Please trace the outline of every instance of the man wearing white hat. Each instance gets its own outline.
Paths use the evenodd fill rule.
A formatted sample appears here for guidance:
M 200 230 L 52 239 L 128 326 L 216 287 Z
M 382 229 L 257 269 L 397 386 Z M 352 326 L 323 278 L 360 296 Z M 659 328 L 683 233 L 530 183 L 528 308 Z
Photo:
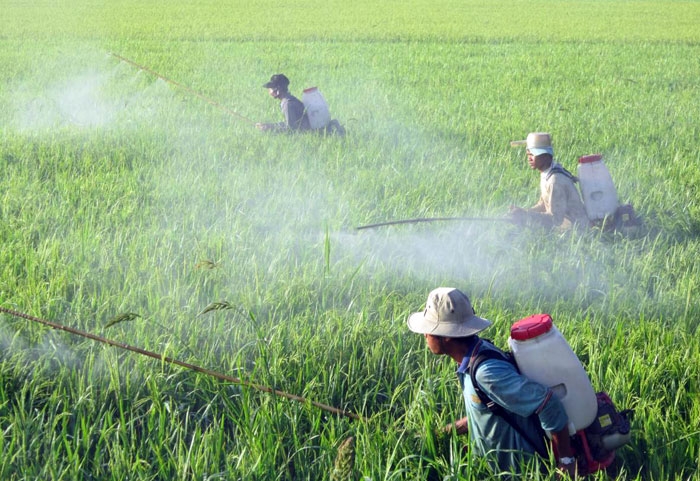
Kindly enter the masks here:
M 491 343 L 480 338 L 477 334 L 491 325 L 490 321 L 477 316 L 467 296 L 456 288 L 439 287 L 430 292 L 424 311 L 412 314 L 406 321 L 410 330 L 424 335 L 430 351 L 437 355 L 447 355 L 458 363 L 457 373 L 463 393 L 467 416 L 444 428 L 448 432 L 455 428 L 458 434 L 470 433 L 474 452 L 480 456 L 486 456 L 493 468 L 499 471 L 518 472 L 535 453 L 548 456 L 547 443 L 541 435 L 543 430 L 551 434 L 551 442 L 559 458 L 558 467 L 572 475 L 576 469 L 568 431 L 568 418 L 562 404 L 549 388 L 531 380 L 519 373 L 514 364 L 502 358 L 489 356 L 478 364 L 473 377 L 478 385 L 473 385 L 470 370 L 476 357 L 488 350 L 502 352 Z M 506 414 L 496 412 L 483 403 L 476 387 L 491 400 L 503 408 Z
M 533 207 L 526 209 L 514 206 L 510 206 L 510 214 L 513 221 L 518 224 L 536 223 L 548 227 L 555 227 L 566 229 L 576 226 L 586 226 L 590 224 L 578 190 L 575 184 L 577 180 L 574 176 L 553 159 L 553 151 L 550 133 L 536 132 L 528 135 L 526 141 L 528 162 L 531 168 L 540 172 L 540 187 L 541 195 L 539 201 Z M 512 144 L 516 145 L 523 143 L 519 141 Z

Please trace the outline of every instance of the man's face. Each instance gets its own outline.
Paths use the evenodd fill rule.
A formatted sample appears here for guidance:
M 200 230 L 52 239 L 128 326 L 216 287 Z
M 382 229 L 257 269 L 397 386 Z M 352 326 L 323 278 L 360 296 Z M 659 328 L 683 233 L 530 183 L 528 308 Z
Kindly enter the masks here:
M 270 96 L 276 99 L 278 98 L 280 94 L 280 90 L 278 88 L 272 87 L 267 89 Z
M 443 343 L 444 339 L 439 336 L 434 336 L 430 334 L 424 334 L 428 347 L 432 353 L 437 355 L 444 354 Z
M 533 170 L 542 170 L 543 167 L 547 167 L 547 164 L 550 163 L 550 159 L 548 155 L 544 154 L 537 156 L 533 155 L 528 149 L 527 153 L 528 163 Z

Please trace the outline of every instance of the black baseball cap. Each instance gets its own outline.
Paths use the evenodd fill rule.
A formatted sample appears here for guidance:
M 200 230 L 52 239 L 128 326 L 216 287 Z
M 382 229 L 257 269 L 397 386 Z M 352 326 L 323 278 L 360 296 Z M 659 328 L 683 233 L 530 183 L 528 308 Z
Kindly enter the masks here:
M 290 82 L 288 78 L 283 74 L 274 74 L 268 82 L 263 85 L 263 87 L 268 88 L 281 88 L 286 89 Z

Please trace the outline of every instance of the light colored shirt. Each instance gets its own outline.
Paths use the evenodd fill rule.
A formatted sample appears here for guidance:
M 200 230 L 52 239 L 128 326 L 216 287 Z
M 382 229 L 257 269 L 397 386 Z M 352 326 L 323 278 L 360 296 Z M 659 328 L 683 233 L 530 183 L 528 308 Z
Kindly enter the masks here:
M 549 169 L 541 173 L 540 182 L 541 195 L 537 204 L 528 210 L 528 218 L 548 227 L 558 227 L 566 229 L 574 225 L 587 226 L 589 222 L 579 191 L 574 182 L 568 175 L 555 171 L 563 167 L 554 161 Z

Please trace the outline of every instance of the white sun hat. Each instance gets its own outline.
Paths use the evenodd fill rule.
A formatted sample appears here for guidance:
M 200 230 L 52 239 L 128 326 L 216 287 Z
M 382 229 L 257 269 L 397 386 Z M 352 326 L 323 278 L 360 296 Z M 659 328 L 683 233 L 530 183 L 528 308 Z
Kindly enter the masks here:
M 407 320 L 407 324 L 410 330 L 417 333 L 451 338 L 466 337 L 473 335 L 491 326 L 491 321 L 476 316 L 470 301 L 466 295 L 458 289 L 449 287 L 440 287 L 431 291 L 426 302 L 425 311 L 413 313 Z
M 546 153 L 553 155 L 553 151 L 551 139 L 551 134 L 544 132 L 532 132 L 534 133 L 529 133 L 526 140 L 512 141 L 511 144 L 513 146 L 526 145 L 527 150 L 535 156 L 537 156 Z

